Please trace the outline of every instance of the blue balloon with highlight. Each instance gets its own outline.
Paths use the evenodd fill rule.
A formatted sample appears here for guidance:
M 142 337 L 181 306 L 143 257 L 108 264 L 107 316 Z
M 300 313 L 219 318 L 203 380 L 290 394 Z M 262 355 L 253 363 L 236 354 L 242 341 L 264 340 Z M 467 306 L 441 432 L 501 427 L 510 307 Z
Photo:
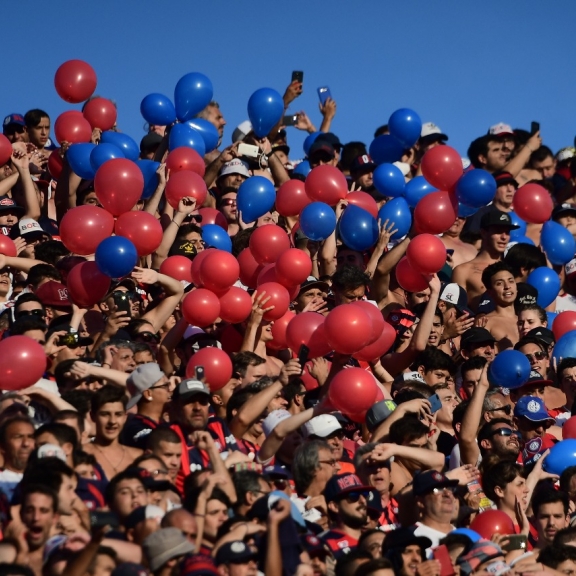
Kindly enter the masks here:
M 230 237 L 227 233 L 221 226 L 214 224 L 206 224 L 202 226 L 202 238 L 207 248 L 211 247 L 231 253 L 232 251 L 232 242 Z
M 150 198 L 158 187 L 158 176 L 156 172 L 160 166 L 159 162 L 146 159 L 141 159 L 136 162 L 144 177 L 144 187 L 141 199 L 146 199 Z
M 467 172 L 461 176 L 456 185 L 456 194 L 458 201 L 468 206 L 479 208 L 489 204 L 493 199 L 495 195 L 497 187 L 494 177 L 486 171 L 481 169 L 474 169 Z
M 92 151 L 98 146 L 90 143 L 78 143 L 70 146 L 66 154 L 66 158 L 73 172 L 85 180 L 93 180 L 95 175 L 95 170 L 92 165 L 90 160 Z
M 305 177 L 306 177 L 311 170 L 312 169 L 308 160 L 303 160 L 302 162 L 298 163 L 298 165 L 294 168 L 293 173 L 294 174 L 299 174 Z
M 276 193 L 274 185 L 271 181 L 262 176 L 252 176 L 243 182 L 238 190 L 237 197 L 237 209 L 242 214 L 242 219 L 245 223 L 249 223 L 253 222 L 271 210 L 274 204 L 276 197 Z
M 573 330 L 566 333 L 557 341 L 553 348 L 552 357 L 558 366 L 562 359 L 576 357 L 576 330 Z
M 171 100 L 165 95 L 157 93 L 151 93 L 144 97 L 145 98 L 141 101 L 140 110 L 143 117 L 149 124 L 163 126 L 172 124 L 176 119 L 176 113 L 175 108 Z
M 527 382 L 530 376 L 531 368 L 530 363 L 527 358 L 522 352 L 515 350 L 504 350 L 497 355 L 489 366 L 488 373 L 488 377 L 491 384 L 496 387 L 502 387 L 510 389 L 515 389 L 520 387 Z
M 128 239 L 121 236 L 112 236 L 102 241 L 96 249 L 95 258 L 96 263 L 100 271 L 104 274 L 114 279 L 121 278 L 129 274 L 137 264 L 138 258 L 137 250 L 132 242 Z
M 312 145 L 321 134 L 323 134 L 324 133 L 318 131 L 310 134 L 306 137 L 303 143 L 303 148 L 304 152 L 308 157 L 310 149 Z
M 219 133 L 215 126 L 208 120 L 201 118 L 195 118 L 187 123 L 191 127 L 201 135 L 204 141 L 206 153 L 210 152 L 217 148 L 219 141 Z
M 340 236 L 344 244 L 349 248 L 360 252 L 364 252 L 373 246 L 378 239 L 379 233 L 378 225 L 376 219 L 369 213 L 365 210 L 357 206 L 351 205 L 347 205 L 338 224 Z
M 415 111 L 405 108 L 396 110 L 390 117 L 388 124 L 390 134 L 406 148 L 411 148 L 417 142 L 420 137 L 422 128 L 422 122 L 419 116 Z
M 176 124 L 171 128 L 169 136 L 169 150 L 171 151 L 179 147 L 186 147 L 194 149 L 202 157 L 205 155 L 206 151 L 204 140 L 200 132 L 197 131 L 188 124 Z
M 511 219 L 512 224 L 520 227 L 510 231 L 510 235 L 512 239 L 518 236 L 526 236 L 527 229 L 527 225 L 525 221 L 520 218 L 514 211 L 508 213 Z
M 334 231 L 336 227 L 336 216 L 334 210 L 329 206 L 322 202 L 313 202 L 305 207 L 302 211 L 300 217 L 300 228 L 307 238 L 314 241 L 322 241 L 329 237 Z
M 390 163 L 384 163 L 377 166 L 373 174 L 374 187 L 383 195 L 392 198 L 403 196 L 405 190 L 406 184 L 404 176 L 401 170 L 397 167 Z
M 388 163 L 392 163 L 400 160 L 404 152 L 405 148 L 399 141 L 390 134 L 384 134 L 375 138 L 370 145 L 369 149 L 369 153 L 373 160 L 377 164 Z
M 265 138 L 277 124 L 281 121 L 284 111 L 284 102 L 281 95 L 275 90 L 271 88 L 262 88 L 255 91 L 251 96 L 248 102 L 248 115 L 254 132 L 258 138 Z
M 126 158 L 135 162 L 139 158 L 140 152 L 139 145 L 129 136 L 123 133 L 112 131 L 106 131 L 101 134 L 100 144 L 106 143 L 107 144 L 112 144 L 118 147 L 122 152 Z
M 383 225 L 387 219 L 389 223 L 394 223 L 394 227 L 397 231 L 391 237 L 392 240 L 396 240 L 401 238 L 408 234 L 412 225 L 412 217 L 410 209 L 405 199 L 401 197 L 399 198 L 395 198 L 386 203 L 379 209 L 378 216 L 379 220 Z
M 186 122 L 192 119 L 208 105 L 212 101 L 213 93 L 213 85 L 209 78 L 201 73 L 193 72 L 181 77 L 175 87 L 174 96 L 174 104 L 177 117 L 180 122 Z
M 560 476 L 567 468 L 576 465 L 576 439 L 572 439 L 568 438 L 554 444 L 550 449 L 549 453 L 544 460 L 542 465 L 545 472 L 546 472 Z
M 95 147 L 90 154 L 90 162 L 95 173 L 105 162 L 112 159 L 125 158 L 124 154 L 118 146 L 111 144 L 101 143 Z
M 413 209 L 423 197 L 438 190 L 425 180 L 424 176 L 417 176 L 406 183 L 404 196 L 408 204 Z
M 561 285 L 558 274 L 548 267 L 538 267 L 529 274 L 526 282 L 534 287 L 538 290 L 537 304 L 543 308 L 547 307 L 557 298 Z
M 563 265 L 569 262 L 574 256 L 576 249 L 576 243 L 570 231 L 559 223 L 552 221 L 548 221 L 543 224 L 541 232 L 541 246 L 550 262 L 554 265 Z

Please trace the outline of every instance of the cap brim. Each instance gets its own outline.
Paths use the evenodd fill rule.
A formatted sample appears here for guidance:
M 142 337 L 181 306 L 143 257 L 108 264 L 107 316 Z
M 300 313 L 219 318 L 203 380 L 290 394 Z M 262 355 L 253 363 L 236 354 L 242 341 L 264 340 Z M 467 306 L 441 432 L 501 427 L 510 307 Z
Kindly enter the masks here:
M 434 134 L 429 134 L 425 136 L 421 136 L 420 138 L 420 142 L 427 143 L 425 142 L 430 142 L 438 140 L 442 141 L 446 141 L 450 138 L 448 136 L 442 133 L 432 133 Z
M 531 417 L 527 415 L 522 415 L 519 417 L 523 417 L 532 422 L 549 422 L 553 425 L 555 423 L 555 419 L 549 416 L 547 416 L 543 418 L 537 418 Z
M 127 403 L 126 408 L 126 410 L 128 410 L 135 406 L 141 399 L 143 395 L 142 393 L 137 393 L 137 394 L 130 398 Z
M 529 381 L 523 384 L 521 387 L 525 387 L 534 385 L 538 384 L 542 384 L 546 386 L 548 385 L 552 385 L 554 383 L 552 380 L 546 379 L 540 379 L 542 380 L 537 380 Z
M 324 292 L 328 292 L 330 289 L 329 285 L 325 282 L 319 281 L 315 282 L 311 282 L 311 283 L 301 287 L 301 288 L 298 294 L 299 295 L 304 292 L 313 288 L 317 288 L 323 291 Z

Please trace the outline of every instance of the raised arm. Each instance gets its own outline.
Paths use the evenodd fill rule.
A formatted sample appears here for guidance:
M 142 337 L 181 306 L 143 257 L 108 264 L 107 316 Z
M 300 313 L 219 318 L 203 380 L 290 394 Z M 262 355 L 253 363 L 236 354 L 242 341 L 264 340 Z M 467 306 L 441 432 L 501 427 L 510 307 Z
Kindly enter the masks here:
M 163 162 L 158 168 L 156 172 L 158 179 L 158 184 L 152 196 L 145 202 L 144 211 L 154 216 L 155 216 L 157 211 L 165 189 L 167 180 L 167 171 L 166 166 Z
M 373 276 L 372 285 L 374 291 L 374 298 L 378 303 L 380 309 L 383 309 L 389 301 L 389 293 L 390 275 L 392 271 L 406 252 L 410 240 L 409 236 L 405 238 L 381 257 L 377 263 Z
M 14 148 L 11 160 L 18 172 L 20 181 L 22 188 L 24 200 L 24 207 L 26 210 L 24 217 L 38 220 L 41 215 L 41 211 L 35 186 L 30 173 L 30 161 L 28 155 L 24 149 L 24 151 Z
M 504 166 L 503 170 L 510 172 L 516 178 L 524 168 L 529 160 L 532 153 L 542 145 L 542 140 L 540 136 L 540 132 L 538 131 L 530 137 L 526 143 L 508 163 Z
M 320 111 L 323 117 L 323 120 L 320 127 L 320 132 L 330 132 L 331 124 L 335 116 L 337 106 L 335 100 L 331 98 L 327 98 L 326 102 L 324 104 L 320 103 L 319 106 Z

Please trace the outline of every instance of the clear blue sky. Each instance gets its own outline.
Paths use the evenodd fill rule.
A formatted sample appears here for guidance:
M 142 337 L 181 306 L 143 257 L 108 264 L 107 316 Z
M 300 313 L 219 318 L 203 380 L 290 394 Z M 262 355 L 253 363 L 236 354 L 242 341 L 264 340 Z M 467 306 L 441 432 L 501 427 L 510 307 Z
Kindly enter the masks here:
M 541 122 L 543 140 L 555 151 L 572 143 L 576 130 L 576 80 L 574 70 L 574 26 L 576 10 L 575 0 L 556 0 L 550 4 L 535 1 L 389 0 L 322 1 L 228 0 L 98 0 L 90 2 L 65 0 L 49 3 L 32 0 L 18 3 L 12 20 L 2 28 L 4 67 L 0 97 L 0 117 L 40 106 L 54 119 L 64 110 L 74 108 L 57 97 L 53 83 L 54 72 L 63 61 L 77 57 L 91 63 L 98 76 L 97 94 L 116 100 L 119 112 L 118 127 L 138 141 L 145 134 L 138 104 L 149 92 L 161 92 L 173 98 L 174 85 L 183 74 L 197 70 L 210 77 L 227 123 L 224 142 L 229 145 L 233 127 L 247 118 L 246 103 L 254 90 L 268 85 L 283 93 L 293 70 L 304 70 L 304 94 L 294 102 L 291 110 L 305 109 L 317 127 L 320 123 L 316 87 L 328 84 L 339 107 L 333 128 L 343 141 L 360 140 L 370 143 L 375 127 L 386 122 L 391 112 L 403 106 L 416 110 L 424 121 L 435 121 L 450 138 L 450 143 L 464 156 L 470 141 L 500 121 L 528 129 L 532 120 Z M 290 128 L 291 158 L 301 158 L 302 133 Z

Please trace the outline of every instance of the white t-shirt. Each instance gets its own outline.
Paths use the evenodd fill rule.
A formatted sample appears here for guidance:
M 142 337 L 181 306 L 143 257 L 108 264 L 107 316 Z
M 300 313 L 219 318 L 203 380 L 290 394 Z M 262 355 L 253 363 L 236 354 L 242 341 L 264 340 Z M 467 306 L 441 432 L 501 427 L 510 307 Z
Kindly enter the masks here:
M 5 493 L 9 501 L 11 500 L 15 489 L 17 485 L 23 478 L 23 473 L 18 473 L 13 471 L 7 470 L 2 470 L 0 473 L 0 490 Z
M 414 531 L 414 535 L 427 537 L 431 540 L 432 544 L 430 548 L 426 549 L 426 555 L 428 559 L 432 558 L 432 549 L 439 545 L 439 541 L 447 535 L 447 533 L 442 532 L 425 525 L 418 521 L 416 524 L 417 527 Z M 452 529 L 456 529 L 453 526 Z

